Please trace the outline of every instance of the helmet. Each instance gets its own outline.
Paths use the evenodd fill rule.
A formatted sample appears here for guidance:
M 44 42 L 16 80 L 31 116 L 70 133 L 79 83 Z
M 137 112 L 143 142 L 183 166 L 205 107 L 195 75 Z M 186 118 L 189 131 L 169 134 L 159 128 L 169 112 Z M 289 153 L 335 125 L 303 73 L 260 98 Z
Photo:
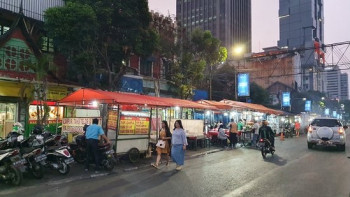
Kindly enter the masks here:
M 42 126 L 40 125 L 35 125 L 32 131 L 33 134 L 37 135 L 42 134 L 43 130 Z

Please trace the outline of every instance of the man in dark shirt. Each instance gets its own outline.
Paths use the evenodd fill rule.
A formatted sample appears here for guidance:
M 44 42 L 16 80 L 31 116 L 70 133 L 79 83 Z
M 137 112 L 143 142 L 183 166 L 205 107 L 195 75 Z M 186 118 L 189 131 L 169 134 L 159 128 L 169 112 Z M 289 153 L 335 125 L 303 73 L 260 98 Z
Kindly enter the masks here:
M 270 126 L 268 126 L 268 122 L 265 120 L 263 120 L 262 125 L 259 130 L 259 139 L 268 139 L 271 143 L 271 145 L 274 149 L 274 134 Z

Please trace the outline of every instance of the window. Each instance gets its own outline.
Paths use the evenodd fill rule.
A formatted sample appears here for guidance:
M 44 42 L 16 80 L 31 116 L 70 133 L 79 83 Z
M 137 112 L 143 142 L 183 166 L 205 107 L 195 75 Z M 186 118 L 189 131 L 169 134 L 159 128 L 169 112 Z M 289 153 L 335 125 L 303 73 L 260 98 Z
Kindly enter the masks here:
M 0 35 L 2 35 L 6 33 L 10 28 L 9 27 L 0 25 Z
M 42 50 L 46 52 L 54 52 L 53 39 L 47 37 L 43 37 Z
M 338 127 L 342 126 L 340 122 L 338 120 L 334 119 L 315 119 L 311 124 L 312 126 L 325 127 Z

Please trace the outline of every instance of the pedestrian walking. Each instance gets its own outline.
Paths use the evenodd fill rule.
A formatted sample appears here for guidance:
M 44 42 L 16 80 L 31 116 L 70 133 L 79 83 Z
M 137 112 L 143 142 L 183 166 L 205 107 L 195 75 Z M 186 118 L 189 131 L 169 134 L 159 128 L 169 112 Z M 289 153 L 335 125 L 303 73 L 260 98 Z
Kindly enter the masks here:
M 296 136 L 299 137 L 300 133 L 300 123 L 297 121 L 296 120 L 295 126 Z
M 181 120 L 176 120 L 174 126 L 175 127 L 173 132 L 171 140 L 172 140 L 172 144 L 171 155 L 173 160 L 176 164 L 176 170 L 181 170 L 183 165 L 184 165 L 184 161 L 186 146 L 188 145 L 185 131 L 184 131 Z
M 229 134 L 230 146 L 232 149 L 235 148 L 237 141 L 238 127 L 236 123 L 235 123 L 233 119 L 231 119 L 231 122 L 229 124 L 230 132 Z
M 100 171 L 100 165 L 98 149 L 99 138 L 100 136 L 107 142 L 105 143 L 110 143 L 109 139 L 106 136 L 101 126 L 99 125 L 98 124 L 98 119 L 96 118 L 92 120 L 92 125 L 88 126 L 86 129 L 85 138 L 86 136 L 86 143 L 87 157 L 85 163 L 85 171 L 88 171 L 89 169 L 89 163 L 94 157 L 95 165 L 95 169 L 96 173 L 99 169 Z
M 260 122 L 259 122 L 255 120 L 254 122 L 253 129 L 254 130 L 253 133 L 252 147 L 256 147 L 259 135 Z
M 224 129 L 224 125 L 220 125 L 218 133 L 218 139 L 220 140 L 221 144 L 223 147 L 227 147 L 227 135 L 225 133 Z
M 159 140 L 162 140 L 162 143 L 164 143 L 164 147 L 159 146 L 156 148 L 157 156 L 156 162 L 153 164 L 151 164 L 153 167 L 158 168 L 159 163 L 161 159 L 161 155 L 164 154 L 166 155 L 166 166 L 168 166 L 170 158 L 170 148 L 172 135 L 169 128 L 167 121 L 162 121 L 162 128 L 159 133 Z

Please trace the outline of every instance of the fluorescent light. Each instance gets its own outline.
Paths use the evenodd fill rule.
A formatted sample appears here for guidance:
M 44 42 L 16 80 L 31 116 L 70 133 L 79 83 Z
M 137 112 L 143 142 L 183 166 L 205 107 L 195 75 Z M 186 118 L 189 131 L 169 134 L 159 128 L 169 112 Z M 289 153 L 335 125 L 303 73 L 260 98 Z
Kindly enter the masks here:
M 287 14 L 289 15 L 284 15 L 279 17 L 280 19 L 283 18 L 289 17 L 291 15 Z

